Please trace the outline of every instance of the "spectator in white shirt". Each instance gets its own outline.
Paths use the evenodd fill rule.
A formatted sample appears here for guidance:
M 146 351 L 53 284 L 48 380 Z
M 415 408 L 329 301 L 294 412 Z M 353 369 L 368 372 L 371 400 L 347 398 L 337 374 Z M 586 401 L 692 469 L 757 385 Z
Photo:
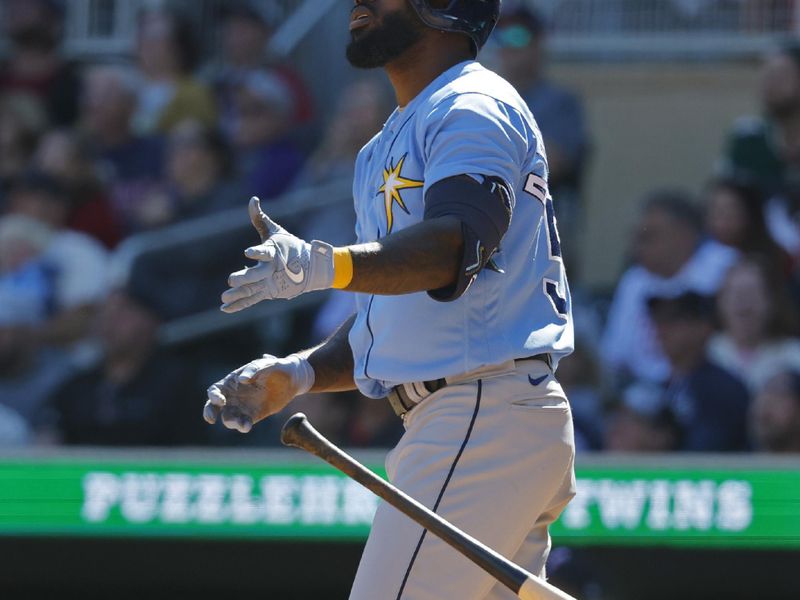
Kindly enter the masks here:
M 53 178 L 37 172 L 30 172 L 13 183 L 8 195 L 10 212 L 32 218 L 50 227 L 53 232 L 41 258 L 53 269 L 54 277 L 53 313 L 37 334 L 42 344 L 69 345 L 85 337 L 88 332 L 95 307 L 108 293 L 109 277 L 108 253 L 99 242 L 85 234 L 65 228 L 65 223 L 70 211 L 70 198 Z
M 712 338 L 709 347 L 710 358 L 742 379 L 752 391 L 757 391 L 777 372 L 787 368 L 800 370 L 800 339 L 796 338 L 798 318 L 787 291 L 785 281 L 778 265 L 757 256 L 748 255 L 733 266 L 725 279 L 718 296 L 718 307 L 722 330 Z
M 670 365 L 660 348 L 647 310 L 646 299 L 653 296 L 668 297 L 691 291 L 714 296 L 728 270 L 738 255 L 735 250 L 703 237 L 701 216 L 688 194 L 674 190 L 661 190 L 653 193 L 645 199 L 633 241 L 634 264 L 623 274 L 614 294 L 600 348 L 600 357 L 620 383 L 634 379 L 658 382 L 666 380 L 670 372 Z

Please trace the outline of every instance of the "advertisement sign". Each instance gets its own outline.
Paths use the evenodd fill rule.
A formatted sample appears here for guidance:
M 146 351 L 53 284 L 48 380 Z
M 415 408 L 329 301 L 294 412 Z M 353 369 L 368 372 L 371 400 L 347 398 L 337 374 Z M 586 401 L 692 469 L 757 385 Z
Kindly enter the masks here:
M 280 461 L 280 454 L 270 454 L 270 460 L 255 464 L 251 461 L 200 461 L 189 458 L 157 460 L 58 458 L 0 460 L 0 535 L 160 536 L 175 537 L 364 540 L 379 500 L 358 484 L 324 464 Z M 654 460 L 652 466 L 618 467 L 594 465 L 577 468 L 578 493 L 551 529 L 556 544 L 657 545 L 708 547 L 779 548 L 800 547 L 800 470 L 785 468 L 669 468 Z M 384 477 L 385 473 L 377 464 L 368 465 Z

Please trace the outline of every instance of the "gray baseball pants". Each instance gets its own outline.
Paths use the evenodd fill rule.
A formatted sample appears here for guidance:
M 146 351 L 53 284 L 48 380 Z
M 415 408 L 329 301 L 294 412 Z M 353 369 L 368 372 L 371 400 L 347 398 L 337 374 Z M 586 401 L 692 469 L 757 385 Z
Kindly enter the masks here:
M 573 427 L 570 408 L 562 388 L 544 361 L 522 360 L 477 371 L 425 398 L 404 417 L 405 434 L 386 458 L 387 473 L 392 483 L 466 532 L 533 573 L 543 576 L 550 545 L 548 528 L 575 494 Z M 517 597 L 472 562 L 384 502 L 378 508 L 350 595 L 350 600 L 510 600 Z

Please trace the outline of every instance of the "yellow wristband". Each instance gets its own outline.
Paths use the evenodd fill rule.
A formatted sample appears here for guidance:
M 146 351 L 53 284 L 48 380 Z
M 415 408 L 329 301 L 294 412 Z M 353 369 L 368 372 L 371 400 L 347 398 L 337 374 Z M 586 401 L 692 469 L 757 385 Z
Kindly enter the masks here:
M 351 283 L 353 276 L 353 262 L 351 253 L 349 249 L 345 247 L 343 248 L 334 248 L 333 252 L 334 272 L 332 287 L 336 289 L 344 289 Z

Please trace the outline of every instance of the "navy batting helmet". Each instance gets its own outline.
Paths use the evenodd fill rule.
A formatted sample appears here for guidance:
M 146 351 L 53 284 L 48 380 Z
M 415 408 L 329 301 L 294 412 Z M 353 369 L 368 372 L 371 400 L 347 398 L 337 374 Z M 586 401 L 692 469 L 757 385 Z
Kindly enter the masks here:
M 408 0 L 425 25 L 438 30 L 468 34 L 473 44 L 475 56 L 486 42 L 500 16 L 501 0 L 448 0 L 442 8 L 434 8 L 431 4 L 431 0 Z

